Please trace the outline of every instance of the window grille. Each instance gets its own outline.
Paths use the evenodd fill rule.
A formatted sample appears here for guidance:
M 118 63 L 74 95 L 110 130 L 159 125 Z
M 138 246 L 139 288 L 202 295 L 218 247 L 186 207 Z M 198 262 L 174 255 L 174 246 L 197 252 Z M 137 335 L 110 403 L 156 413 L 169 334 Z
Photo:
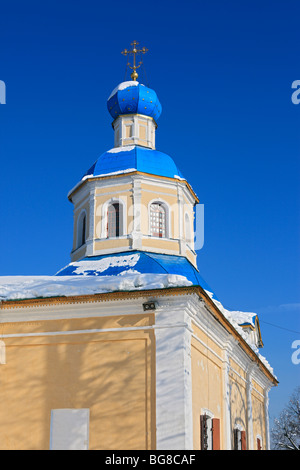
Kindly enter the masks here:
M 150 207 L 150 232 L 151 236 L 162 238 L 166 237 L 166 215 L 165 210 L 162 204 L 158 203 L 153 203 Z

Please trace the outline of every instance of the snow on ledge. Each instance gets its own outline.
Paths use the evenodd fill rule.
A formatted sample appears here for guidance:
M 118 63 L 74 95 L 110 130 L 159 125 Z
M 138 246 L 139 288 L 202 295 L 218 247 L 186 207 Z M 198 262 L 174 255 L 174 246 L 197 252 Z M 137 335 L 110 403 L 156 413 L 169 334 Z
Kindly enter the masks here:
M 60 296 L 70 296 L 89 295 L 119 291 L 151 290 L 156 289 L 176 287 L 185 287 L 193 284 L 184 276 L 168 274 L 141 274 L 134 271 L 125 275 L 113 276 L 8 276 L 0 276 L 0 301 L 16 300 L 53 297 Z

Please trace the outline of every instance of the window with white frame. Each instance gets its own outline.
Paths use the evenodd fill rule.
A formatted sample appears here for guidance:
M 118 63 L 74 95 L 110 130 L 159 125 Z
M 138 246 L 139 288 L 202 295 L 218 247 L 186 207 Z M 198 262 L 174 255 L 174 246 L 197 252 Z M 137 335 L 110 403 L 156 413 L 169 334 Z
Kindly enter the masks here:
M 256 438 L 257 450 L 262 450 L 262 439 L 261 435 L 257 435 Z
M 165 208 L 163 204 L 159 202 L 155 202 L 150 205 L 150 235 L 153 236 L 157 237 L 162 238 L 166 237 L 166 212 Z
M 247 449 L 246 440 L 246 433 L 241 426 L 236 426 L 234 429 L 234 443 L 233 441 L 234 446 L 234 450 L 245 450 Z
M 200 445 L 201 450 L 220 450 L 220 418 L 214 418 L 213 414 L 206 410 L 200 417 L 200 429 L 201 447 Z
M 78 248 L 85 244 L 86 240 L 86 213 L 84 210 L 79 216 L 77 226 L 77 248 Z
M 107 237 L 119 237 L 121 234 L 121 208 L 119 203 L 114 202 L 110 204 L 109 205 L 107 209 Z

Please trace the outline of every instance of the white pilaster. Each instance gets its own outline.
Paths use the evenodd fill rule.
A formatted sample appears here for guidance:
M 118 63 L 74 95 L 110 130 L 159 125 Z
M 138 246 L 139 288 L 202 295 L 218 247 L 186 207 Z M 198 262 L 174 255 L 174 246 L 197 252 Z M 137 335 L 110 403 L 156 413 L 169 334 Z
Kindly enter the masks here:
M 141 180 L 133 177 L 133 187 L 132 191 L 133 205 L 133 229 L 130 235 L 132 240 L 132 249 L 136 249 L 138 250 L 142 249 L 142 243 L 141 220 L 141 200 L 142 196 L 141 185 Z
M 89 221 L 88 232 L 88 236 L 86 240 L 86 247 L 87 245 L 86 254 L 87 256 L 91 256 L 93 255 L 94 247 L 94 240 L 95 236 L 94 234 L 95 212 L 95 192 L 94 188 L 90 191 L 89 198 Z
M 178 211 L 178 219 L 179 227 L 178 225 L 179 238 L 180 254 L 184 256 L 185 256 L 186 252 L 186 243 L 184 237 L 184 218 L 183 214 L 184 204 L 183 193 L 182 189 L 179 184 L 177 187 L 177 191 Z
M 269 418 L 269 395 L 270 387 L 264 390 L 264 407 L 265 425 L 266 445 L 266 450 L 270 450 L 270 437 Z
M 248 448 L 249 450 L 253 450 L 253 444 L 254 446 L 253 437 L 253 420 L 252 399 L 252 370 L 249 370 L 247 374 L 246 381 L 246 385 L 247 407 L 247 424 L 248 444 Z
M 191 331 L 188 316 L 181 310 L 177 312 L 164 308 L 156 314 L 155 332 L 156 340 L 156 428 L 157 450 L 184 450 L 193 449 L 192 395 L 191 358 Z
M 223 374 L 223 379 L 224 395 L 223 393 L 224 401 L 224 418 L 223 422 L 224 442 L 224 450 L 231 450 L 231 405 L 230 388 L 230 384 L 229 375 L 230 367 L 229 354 L 227 349 L 225 347 L 224 351 Z

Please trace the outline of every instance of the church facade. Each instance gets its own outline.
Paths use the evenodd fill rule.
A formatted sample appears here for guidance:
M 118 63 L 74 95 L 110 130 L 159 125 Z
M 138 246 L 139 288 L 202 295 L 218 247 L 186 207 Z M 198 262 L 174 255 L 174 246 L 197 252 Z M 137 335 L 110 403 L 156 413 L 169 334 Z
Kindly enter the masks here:
M 120 83 L 113 91 L 107 102 L 114 130 L 114 147 L 102 154 L 67 196 L 74 206 L 74 226 L 71 262 L 54 276 L 0 278 L 0 312 L 1 326 L 0 349 L 0 448 L 14 450 L 82 449 L 127 450 L 176 450 L 269 449 L 268 392 L 278 383 L 272 369 L 258 351 L 263 345 L 257 315 L 226 310 L 199 274 L 194 243 L 194 211 L 199 199 L 170 156 L 155 149 L 155 137 L 161 106 L 155 91 L 134 80 Z

